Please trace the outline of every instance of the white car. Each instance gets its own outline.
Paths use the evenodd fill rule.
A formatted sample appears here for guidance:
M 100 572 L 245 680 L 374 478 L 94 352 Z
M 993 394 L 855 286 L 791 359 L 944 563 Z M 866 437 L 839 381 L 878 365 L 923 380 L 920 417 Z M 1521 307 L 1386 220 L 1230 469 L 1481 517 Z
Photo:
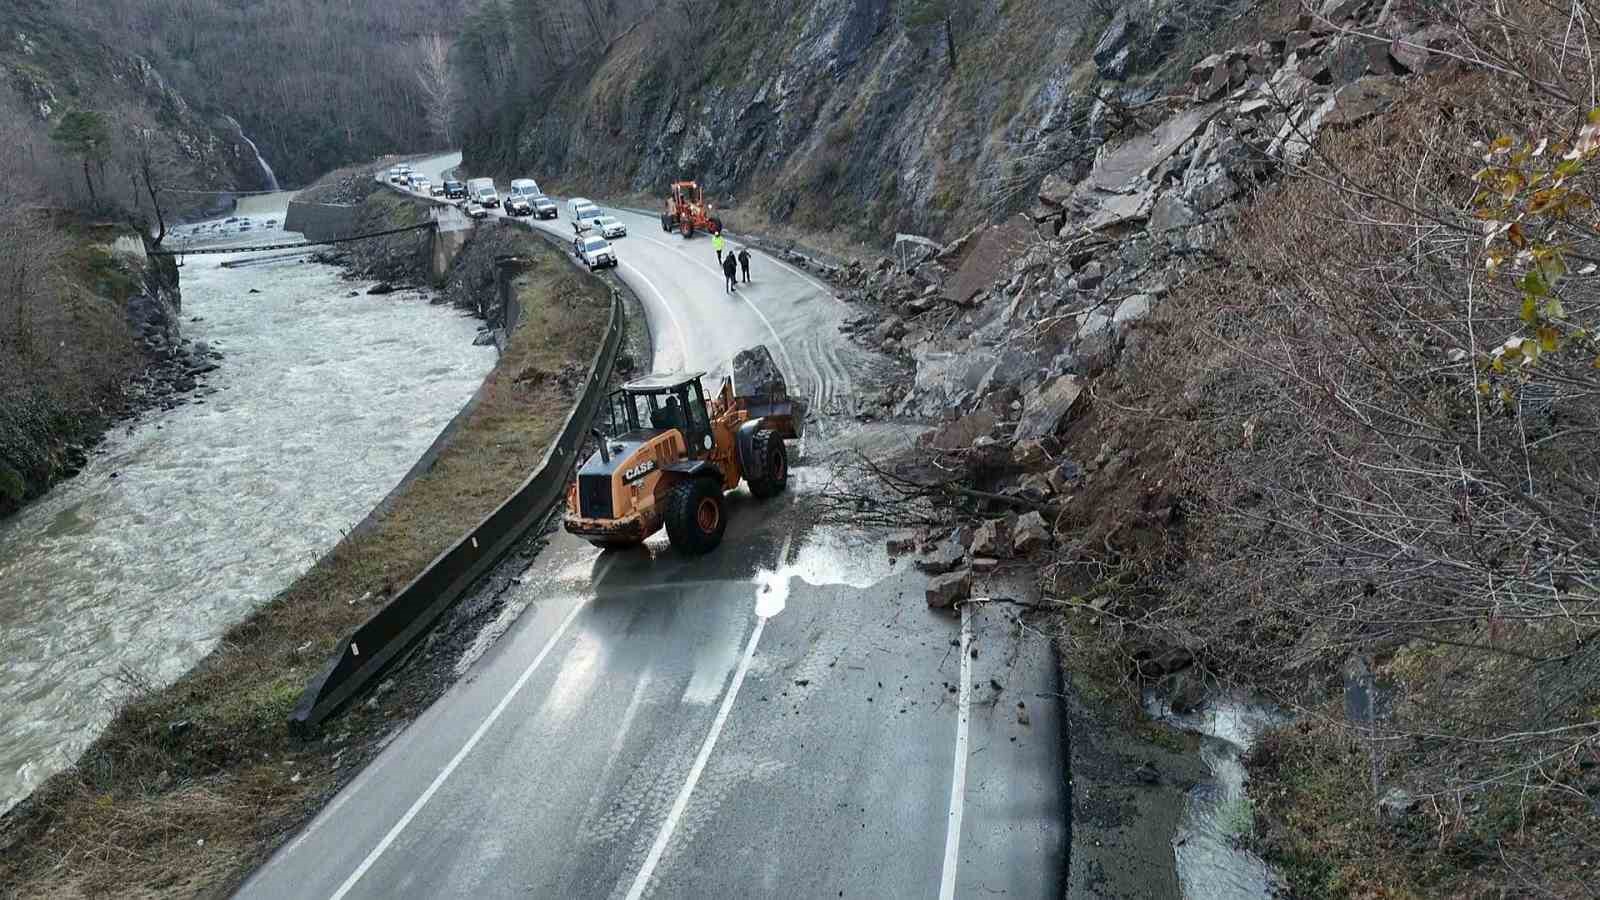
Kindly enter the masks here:
M 489 216 L 489 211 L 487 207 L 474 200 L 475 201 L 465 201 L 462 207 L 466 215 L 474 219 L 482 219 Z
M 602 216 L 594 220 L 594 226 L 602 236 L 608 239 L 623 237 L 627 235 L 627 226 L 617 218 L 610 216 Z
M 397 184 L 400 182 L 401 171 L 400 171 L 399 167 L 391 167 L 387 173 L 387 178 L 390 183 Z
M 591 201 L 581 197 L 568 200 L 568 211 L 575 228 L 581 231 L 596 227 L 596 221 L 604 216 L 602 210 Z
M 587 235 L 581 234 L 574 238 L 573 253 L 593 271 L 602 268 L 618 266 L 619 261 L 610 243 L 603 238 L 592 234 Z
M 431 186 L 431 180 L 425 176 L 413 175 L 410 181 L 411 186 L 416 192 L 427 194 Z

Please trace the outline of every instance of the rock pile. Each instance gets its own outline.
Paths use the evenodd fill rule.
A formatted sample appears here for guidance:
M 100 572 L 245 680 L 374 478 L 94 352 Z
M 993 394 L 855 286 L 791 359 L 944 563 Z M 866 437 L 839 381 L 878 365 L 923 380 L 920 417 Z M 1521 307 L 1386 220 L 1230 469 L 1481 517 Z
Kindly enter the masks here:
M 1144 133 L 1102 145 L 1083 178 L 1068 170 L 1044 179 L 1033 212 L 942 245 L 905 235 L 875 266 L 848 266 L 838 273 L 863 311 L 840 327 L 860 341 L 915 365 L 909 388 L 894 400 L 896 414 L 947 422 L 934 439 L 942 450 L 989 441 L 1015 444 L 1060 433 L 1077 409 L 1087 381 L 1138 350 L 1140 324 L 1179 281 L 1225 237 L 1253 189 L 1305 160 L 1318 133 L 1361 123 L 1394 103 L 1401 77 L 1439 64 L 1444 33 L 1409 26 L 1372 0 L 1324 0 L 1316 15 L 1304 14 L 1287 34 L 1208 56 L 1191 70 L 1189 96 L 1173 103 L 1163 121 Z M 1142 21 L 1120 11 L 1100 39 L 1094 59 L 1107 79 L 1166 45 L 1170 23 Z M 1146 87 L 1128 88 L 1120 103 L 1140 102 Z M 968 269 L 1002 277 L 973 284 Z M 1053 473 L 1043 472 L 1037 486 L 1048 485 Z M 1114 91 L 1102 103 L 1119 103 Z

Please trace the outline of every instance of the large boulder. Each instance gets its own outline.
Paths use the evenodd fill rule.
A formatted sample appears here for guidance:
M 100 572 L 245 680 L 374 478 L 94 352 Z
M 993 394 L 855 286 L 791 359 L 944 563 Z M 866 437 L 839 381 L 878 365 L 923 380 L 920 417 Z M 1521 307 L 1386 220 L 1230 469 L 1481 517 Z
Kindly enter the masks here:
M 1040 512 L 1034 511 L 1021 516 L 1012 530 L 1012 539 L 1013 549 L 1016 555 L 1025 557 L 1049 546 L 1051 539 L 1051 533 Z
M 926 600 L 929 607 L 936 608 L 950 608 L 956 603 L 971 597 L 973 578 L 971 570 L 963 569 L 939 576 L 930 580 L 926 589 Z
M 733 359 L 733 375 L 735 391 L 738 396 L 787 396 L 787 391 L 785 379 L 766 345 L 758 345 L 739 352 Z
M 1024 399 L 1022 416 L 1012 439 L 1017 442 L 1054 435 L 1066 424 L 1082 394 L 1082 384 L 1076 375 L 1061 375 L 1028 393 Z
M 1011 556 L 1011 530 L 1008 520 L 1002 518 L 986 521 L 976 529 L 970 551 L 975 557 L 1004 558 Z

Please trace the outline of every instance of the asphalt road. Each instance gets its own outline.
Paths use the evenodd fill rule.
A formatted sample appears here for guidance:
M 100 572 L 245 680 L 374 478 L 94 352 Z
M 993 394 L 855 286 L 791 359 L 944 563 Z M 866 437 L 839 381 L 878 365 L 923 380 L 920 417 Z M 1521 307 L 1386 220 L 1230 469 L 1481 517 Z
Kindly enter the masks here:
M 873 360 L 839 340 L 836 325 L 847 309 L 820 282 L 757 254 L 750 287 L 726 296 L 708 240 L 664 235 L 654 220 L 623 213 L 632 234 L 618 241 L 622 277 L 647 305 L 659 370 L 717 368 L 742 347 L 767 342 L 793 384 L 822 402 L 824 413 L 795 462 L 788 495 L 761 503 L 741 489 L 730 497 L 731 524 L 722 547 L 704 558 L 679 556 L 659 537 L 637 552 L 606 555 L 562 534 L 520 577 L 506 601 L 522 615 L 445 696 L 412 724 L 301 834 L 279 851 L 239 892 L 246 897 L 1060 897 L 1066 852 L 1066 778 L 1056 670 L 1046 639 L 1017 625 L 1007 606 L 969 606 L 961 618 L 926 609 L 921 574 L 889 560 L 878 537 L 815 525 L 814 494 L 828 476 L 827 452 L 863 437 L 838 411 L 854 385 L 875 378 Z M 420 168 L 435 176 L 456 161 L 441 157 Z

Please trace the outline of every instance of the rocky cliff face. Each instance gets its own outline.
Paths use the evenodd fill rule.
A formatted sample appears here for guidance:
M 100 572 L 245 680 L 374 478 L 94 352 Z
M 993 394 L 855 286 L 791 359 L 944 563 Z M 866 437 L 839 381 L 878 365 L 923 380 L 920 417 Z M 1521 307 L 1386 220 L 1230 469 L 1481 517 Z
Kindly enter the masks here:
M 1259 188 L 1303 161 L 1318 133 L 1354 126 L 1391 105 L 1406 74 L 1428 70 L 1444 58 L 1429 49 L 1439 34 L 1412 26 L 1372 1 L 1327 0 L 1317 13 L 1293 17 L 1284 31 L 1207 56 L 1191 68 L 1184 95 L 1165 101 L 1147 128 L 1107 140 L 1084 172 L 1068 167 L 1044 179 L 1030 212 L 976 230 L 945 246 L 905 238 L 874 269 L 858 265 L 837 272 L 870 307 L 850 326 L 865 341 L 903 358 L 916 372 L 907 389 L 870 399 L 881 411 L 935 419 L 980 413 L 995 421 L 1020 421 L 1012 440 L 1045 437 L 1065 422 L 1080 382 L 1112 367 L 1140 344 L 1139 324 L 1186 274 L 1203 264 Z M 1128 54 L 1128 33 L 1145 33 L 1119 15 L 1100 40 L 1100 57 L 1113 67 Z M 966 441 L 991 433 L 974 425 Z
M 908 28 L 901 5 L 884 0 L 826 0 L 802 5 L 762 0 L 727 7 L 704 24 L 676 22 L 680 8 L 671 6 L 617 40 L 592 69 L 570 75 L 532 100 L 503 110 L 500 130 L 468 136 L 467 166 L 533 174 L 588 193 L 661 192 L 670 180 L 695 177 L 725 202 L 733 198 L 770 220 L 814 229 L 850 228 L 860 237 L 885 238 L 899 231 L 945 236 L 1027 203 L 1042 177 L 1063 167 L 1082 169 L 1131 103 L 1149 100 L 1183 78 L 1206 44 L 1203 38 L 1241 3 L 1173 0 L 1119 4 L 1111 0 L 1046 0 L 1036 3 L 964 3 L 953 33 L 957 64 L 952 67 L 941 27 Z M 1121 90 L 1128 95 L 1112 103 L 1097 98 Z

